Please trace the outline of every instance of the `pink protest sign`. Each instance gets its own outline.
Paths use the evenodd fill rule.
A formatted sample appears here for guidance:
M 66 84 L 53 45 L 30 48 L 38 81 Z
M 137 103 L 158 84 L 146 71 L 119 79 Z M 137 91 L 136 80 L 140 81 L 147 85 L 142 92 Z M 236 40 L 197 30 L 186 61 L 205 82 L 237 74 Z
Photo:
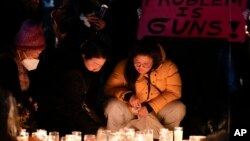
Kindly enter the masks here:
M 225 38 L 232 42 L 243 42 L 245 39 L 245 29 L 246 21 L 242 13 L 246 10 L 246 0 L 142 0 L 142 7 L 143 13 L 140 19 L 139 24 L 137 37 L 140 39 L 144 36 L 163 36 L 170 37 L 193 38 Z

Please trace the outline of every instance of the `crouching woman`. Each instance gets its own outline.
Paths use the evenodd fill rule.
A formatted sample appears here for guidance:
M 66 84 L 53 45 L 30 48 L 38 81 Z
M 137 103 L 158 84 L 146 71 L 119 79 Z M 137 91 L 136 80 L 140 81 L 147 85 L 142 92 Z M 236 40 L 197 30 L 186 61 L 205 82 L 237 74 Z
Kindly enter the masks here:
M 153 129 L 154 133 L 154 138 L 158 139 L 160 128 L 164 127 L 171 130 L 175 127 L 179 126 L 185 115 L 186 111 L 185 105 L 180 101 L 182 84 L 178 69 L 174 62 L 166 58 L 166 55 L 161 45 L 155 42 L 146 40 L 140 40 L 135 44 L 131 53 L 127 59 L 119 62 L 110 76 L 105 87 L 105 94 L 111 97 L 105 108 L 105 115 L 107 118 L 107 128 L 113 131 L 117 131 L 121 128 L 128 127 L 133 127 L 138 130 Z

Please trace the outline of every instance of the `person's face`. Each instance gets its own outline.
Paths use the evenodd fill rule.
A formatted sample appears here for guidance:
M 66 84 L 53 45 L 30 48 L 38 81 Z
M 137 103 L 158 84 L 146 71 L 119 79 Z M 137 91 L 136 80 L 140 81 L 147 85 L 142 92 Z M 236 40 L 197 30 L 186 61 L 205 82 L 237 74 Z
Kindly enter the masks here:
M 106 59 L 104 58 L 93 58 L 87 59 L 83 56 L 85 55 L 81 56 L 83 57 L 84 63 L 87 69 L 92 72 L 96 72 L 100 71 L 102 67 L 106 61 Z
M 133 62 L 134 60 L 134 64 L 135 68 L 138 72 L 138 73 L 143 74 L 145 74 L 152 68 L 153 64 L 153 60 L 150 56 L 144 55 L 138 55 L 134 58 Z
M 22 66 L 28 70 L 28 71 L 35 70 L 37 68 L 39 61 L 39 56 L 42 51 L 42 49 L 38 49 L 24 50 L 17 49 L 17 58 L 16 58 L 18 62 L 18 66 L 20 67 Z

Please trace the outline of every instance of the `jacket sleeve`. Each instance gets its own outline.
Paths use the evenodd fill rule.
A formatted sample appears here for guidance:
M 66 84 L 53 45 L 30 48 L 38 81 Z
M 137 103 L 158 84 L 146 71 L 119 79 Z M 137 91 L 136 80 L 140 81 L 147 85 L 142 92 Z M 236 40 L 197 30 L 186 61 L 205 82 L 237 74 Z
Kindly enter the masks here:
M 177 100 L 181 98 L 181 86 L 182 84 L 179 72 L 178 73 L 178 69 L 176 65 L 170 61 L 171 62 L 169 62 L 163 66 L 162 71 L 165 72 L 159 75 L 166 75 L 161 77 L 164 78 L 164 89 L 161 94 L 156 97 L 148 102 L 149 104 L 153 109 L 156 113 L 160 110 L 167 104 L 175 100 Z
M 82 108 L 82 103 L 84 100 L 89 100 L 84 96 L 90 87 L 87 83 L 86 76 L 82 74 L 81 70 L 73 70 L 69 72 L 69 73 L 66 77 L 64 84 L 65 84 L 63 90 L 64 88 L 65 100 L 65 110 L 64 108 L 65 117 L 70 125 L 76 129 L 81 130 L 84 132 L 96 132 L 97 130 L 101 125 L 93 120 Z M 93 110 L 93 109 L 90 105 L 89 107 Z M 92 111 L 95 112 L 97 111 Z
M 116 97 L 118 99 L 125 102 L 124 97 L 127 93 L 131 92 L 127 87 L 127 83 L 124 76 L 125 65 L 126 61 L 121 61 L 115 68 L 111 75 L 110 76 L 106 84 L 105 89 L 105 95 L 110 96 Z
M 68 119 L 72 118 L 82 117 L 82 110 L 81 106 L 83 98 L 83 95 L 86 88 L 85 87 L 84 81 L 85 81 L 80 72 L 74 71 L 70 71 L 65 77 L 64 81 L 63 82 L 63 88 L 62 86 L 63 92 L 62 90 L 64 97 L 65 95 L 65 109 L 63 110 L 67 111 L 65 115 Z

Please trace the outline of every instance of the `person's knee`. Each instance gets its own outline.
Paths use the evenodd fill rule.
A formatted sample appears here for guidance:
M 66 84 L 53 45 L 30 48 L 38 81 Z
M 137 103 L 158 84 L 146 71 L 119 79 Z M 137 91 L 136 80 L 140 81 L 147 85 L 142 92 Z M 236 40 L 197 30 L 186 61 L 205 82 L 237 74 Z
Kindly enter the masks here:
M 126 110 L 126 105 L 120 101 L 114 98 L 113 98 L 109 100 L 105 108 L 105 115 L 107 119 L 107 129 L 114 131 L 116 131 L 120 129 L 125 123 L 126 121 L 126 117 L 127 115 L 125 114 Z
M 186 107 L 182 102 L 178 101 L 175 101 L 169 104 L 165 107 L 164 108 L 160 113 L 160 117 L 164 118 L 163 119 L 163 124 L 169 128 L 171 129 L 175 127 L 175 126 L 179 126 L 179 125 L 185 116 L 186 112 Z
M 180 101 L 177 101 L 173 102 L 172 108 L 173 108 L 171 113 L 173 113 L 170 115 L 174 116 L 171 118 L 177 121 L 180 122 L 181 122 L 185 116 L 186 114 L 186 106 Z
M 119 104 L 120 105 L 118 100 L 114 98 L 111 98 L 107 103 L 106 107 L 105 108 L 105 113 L 104 113 L 106 117 L 108 117 L 114 114 L 119 114 L 120 113 L 120 109 L 119 106 L 120 108 Z
M 178 102 L 178 104 L 176 104 L 176 110 L 177 114 L 176 115 L 176 119 L 180 119 L 178 120 L 182 121 L 186 114 L 186 107 L 182 102 Z

